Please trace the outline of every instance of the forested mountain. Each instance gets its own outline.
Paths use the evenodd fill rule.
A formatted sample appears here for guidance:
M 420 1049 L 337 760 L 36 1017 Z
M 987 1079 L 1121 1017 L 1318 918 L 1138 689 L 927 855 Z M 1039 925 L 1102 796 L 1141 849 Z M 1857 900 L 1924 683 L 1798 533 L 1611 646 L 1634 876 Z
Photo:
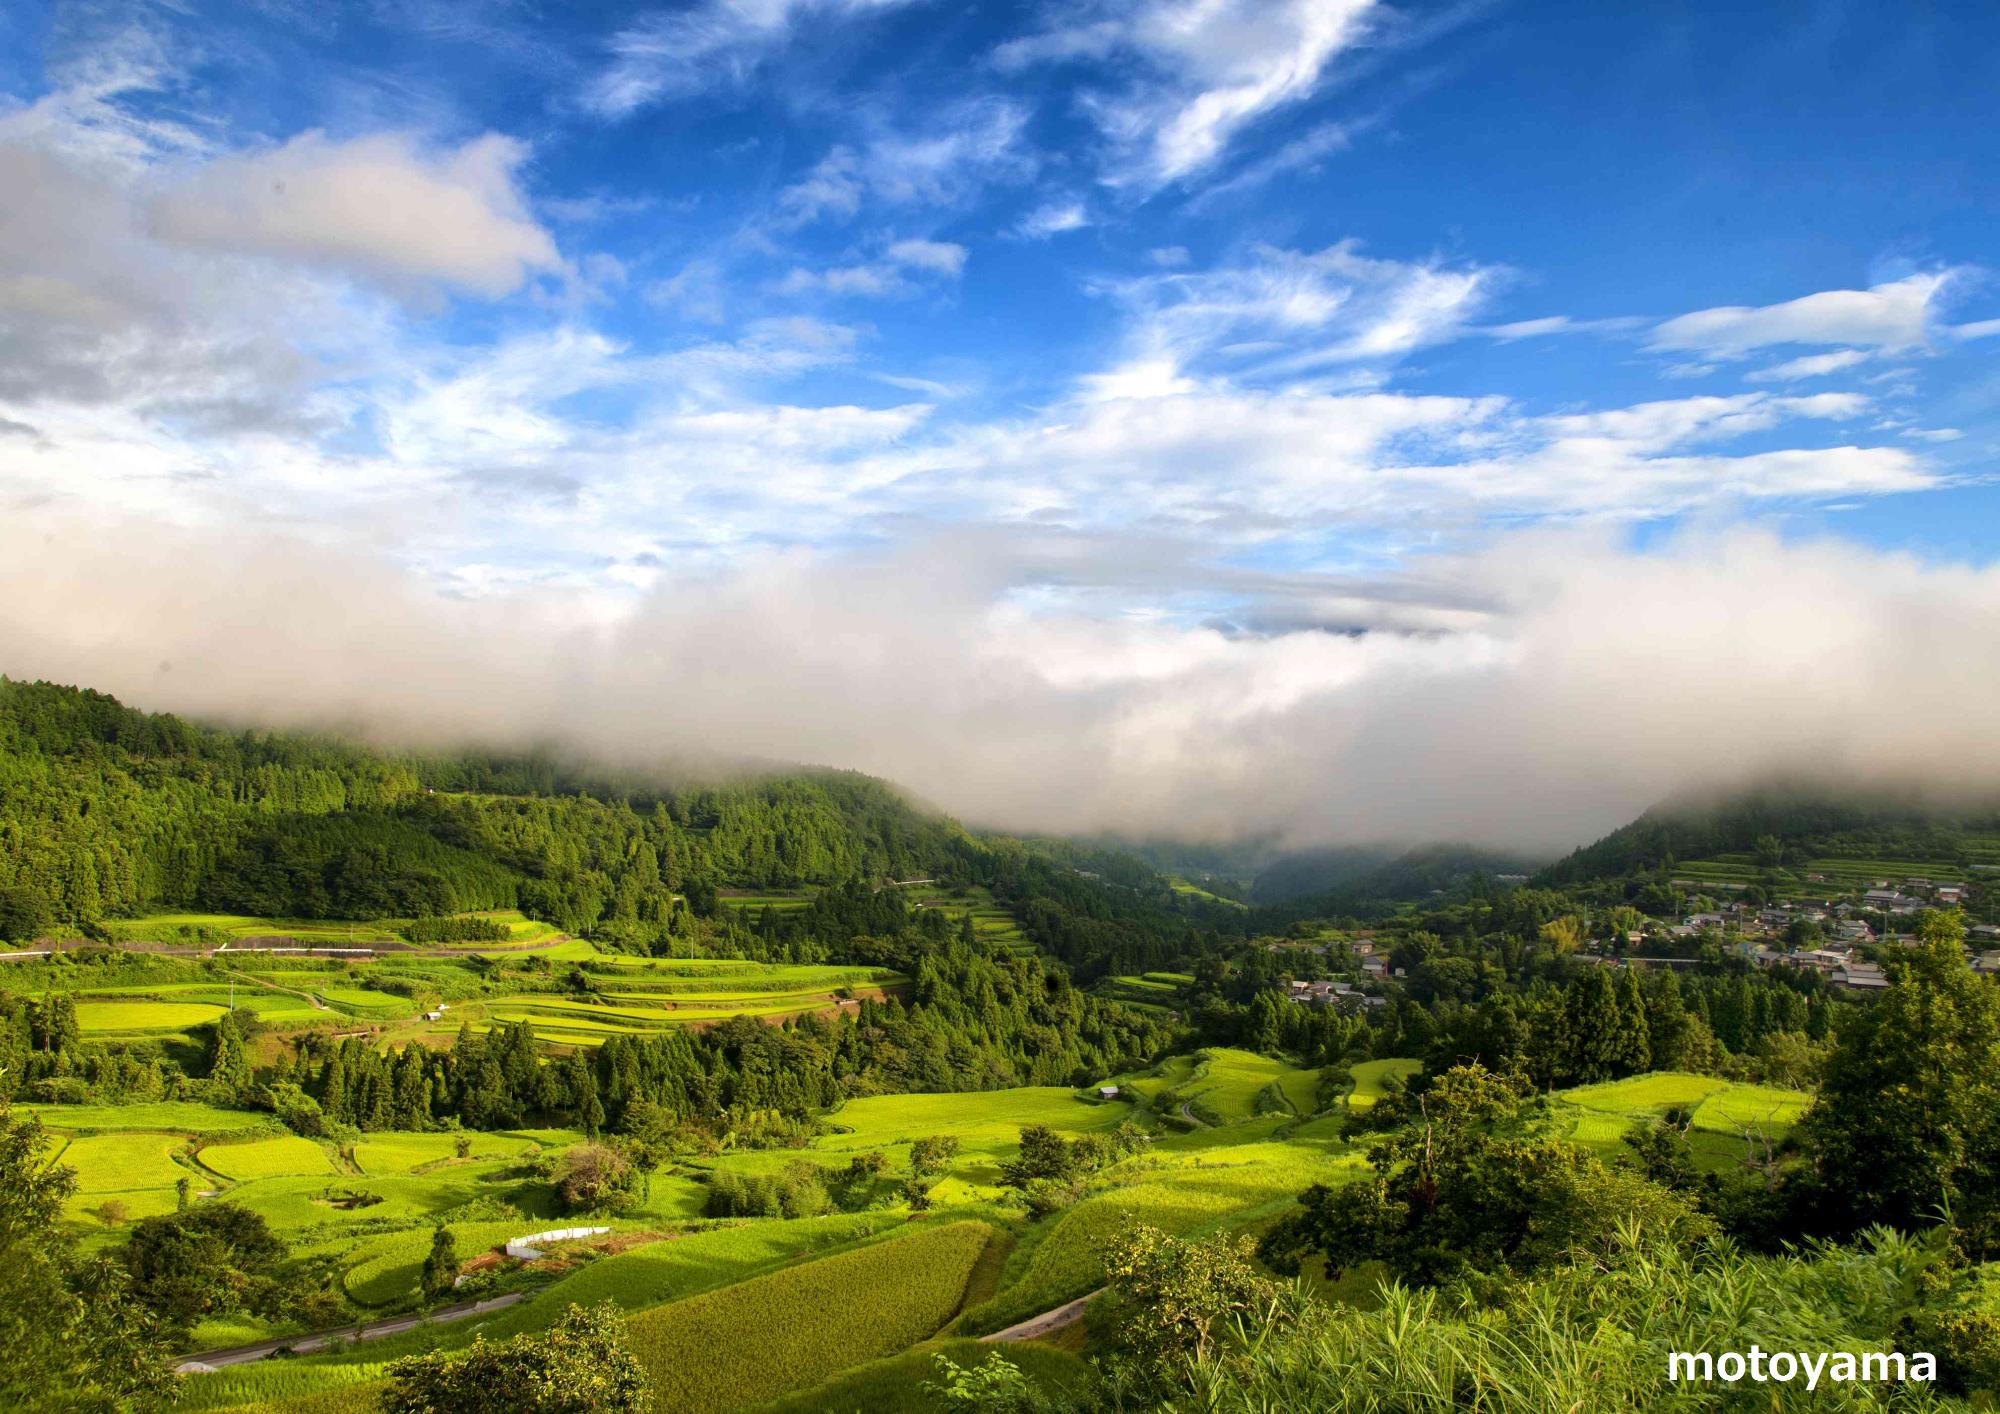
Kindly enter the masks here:
M 350 919 L 427 916 L 502 907 L 628 948 L 660 951 L 714 913 L 718 888 L 794 888 L 931 876 L 988 886 L 1017 913 L 1030 937 L 1089 976 L 1114 967 L 1156 967 L 1184 950 L 1205 911 L 1131 856 L 972 835 L 950 819 L 917 809 L 886 785 L 855 773 L 813 770 L 712 785 L 671 786 L 618 778 L 541 756 L 391 754 L 323 736 L 218 729 L 132 709 L 97 691 L 0 679 L 0 937 L 19 939 L 152 910 L 198 908 L 257 916 Z
M 1523 876 L 1534 866 L 1527 856 L 1463 845 L 1434 844 L 1394 853 L 1386 857 L 1366 846 L 1327 852 L 1302 859 L 1281 875 L 1279 865 L 1258 878 L 1254 897 L 1267 903 L 1259 918 L 1276 926 L 1295 919 L 1336 916 L 1369 917 L 1384 915 L 1405 904 L 1434 904 L 1443 896 L 1492 888 L 1497 875 Z
M 2000 830 L 2000 802 L 1945 802 L 1910 794 L 1803 782 L 1776 782 L 1715 797 L 1670 800 L 1540 872 L 1536 884 L 1559 885 L 1670 868 L 1677 862 L 1725 853 L 1817 855 L 1869 857 L 1886 852 L 1901 857 L 1972 863 L 1966 847 L 1979 843 L 1971 837 Z

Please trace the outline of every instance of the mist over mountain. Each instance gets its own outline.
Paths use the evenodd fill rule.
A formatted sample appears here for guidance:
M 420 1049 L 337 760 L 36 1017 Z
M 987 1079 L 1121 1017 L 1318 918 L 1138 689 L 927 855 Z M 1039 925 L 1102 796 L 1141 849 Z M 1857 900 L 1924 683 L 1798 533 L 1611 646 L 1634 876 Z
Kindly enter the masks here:
M 1640 552 L 1593 531 L 1523 533 L 1438 567 L 1482 588 L 1486 609 L 1418 626 L 1403 607 L 1344 632 L 1302 626 L 1256 634 L 1018 604 L 1032 546 L 1018 540 L 942 535 L 893 553 L 775 555 L 739 572 L 611 603 L 555 588 L 470 599 L 441 596 L 391 563 L 284 537 L 250 545 L 228 535 L 92 520 L 50 537 L 12 520 L 0 526 L 0 667 L 12 675 L 94 684 L 142 706 L 246 724 L 343 729 L 409 747 L 549 745 L 623 769 L 761 759 L 851 768 L 890 780 L 966 820 L 1018 832 L 1314 847 L 1439 839 L 1550 857 L 1597 837 L 1668 795 L 1803 770 L 1835 783 L 1905 782 L 1949 793 L 1996 784 L 1986 704 L 2000 694 L 2000 570 L 1931 565 L 1830 541 L 1790 542 L 1752 531 L 1682 536 Z

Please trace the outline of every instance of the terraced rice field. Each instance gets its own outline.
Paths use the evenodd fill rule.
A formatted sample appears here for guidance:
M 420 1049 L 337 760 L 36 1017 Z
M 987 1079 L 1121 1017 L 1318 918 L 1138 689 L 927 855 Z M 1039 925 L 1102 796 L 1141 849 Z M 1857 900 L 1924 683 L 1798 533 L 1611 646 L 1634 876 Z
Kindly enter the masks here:
M 1388 1094 L 1388 1085 L 1391 1080 L 1406 1081 L 1422 1069 L 1422 1062 L 1412 1059 L 1382 1059 L 1358 1063 L 1351 1067 L 1354 1085 L 1347 1098 L 1348 1106 L 1353 1109 L 1365 1109 L 1373 1106 Z
M 186 1147 L 186 1141 L 178 1135 L 148 1133 L 102 1135 L 77 1138 L 61 1151 L 60 1162 L 77 1170 L 79 1193 L 101 1194 L 151 1188 L 172 1188 L 179 1178 L 191 1176 L 192 1170 L 174 1162 L 173 1154 Z
M 1191 1077 L 1173 1091 L 1168 1102 L 1185 1104 L 1196 1118 L 1210 1124 L 1230 1124 L 1273 1113 L 1310 1117 L 1317 1109 L 1318 1072 L 1243 1050 L 1217 1048 L 1202 1052 Z
M 315 1141 L 295 1136 L 285 1136 L 257 1140 L 246 1143 L 212 1144 L 202 1148 L 196 1157 L 203 1166 L 238 1182 L 264 1178 L 300 1176 L 332 1176 L 337 1172 L 325 1148 Z
M 2000 866 L 2000 836 L 1968 836 L 1964 863 L 1954 859 L 1905 857 L 1883 854 L 1872 857 L 1820 856 L 1779 869 L 1759 864 L 1753 854 L 1727 853 L 1675 865 L 1674 877 L 1729 892 L 1755 883 L 1772 887 L 1782 898 L 1812 897 L 1866 890 L 1885 880 L 1895 885 L 1915 876 L 1936 883 L 1964 883 L 1969 873 Z
M 264 988 L 246 978 L 236 980 L 233 993 L 228 978 L 217 983 L 205 982 L 140 984 L 91 987 L 71 993 L 79 1006 L 149 1002 L 250 1012 L 267 1019 L 283 1021 L 309 1015 L 314 1010 L 306 998 Z M 182 1031 L 194 1022 L 162 1025 L 112 1026 L 103 1029 Z M 143 1019 L 145 1014 L 113 1011 L 92 1013 L 109 1019 L 129 1014 Z
M 722 890 L 717 893 L 717 903 L 733 910 L 754 914 L 767 910 L 786 912 L 806 909 L 810 904 L 812 895 L 807 891 L 750 891 Z
M 1128 975 L 1106 978 L 1093 989 L 1100 995 L 1140 1009 L 1161 1013 L 1178 1010 L 1183 989 L 1192 983 L 1192 978 L 1185 974 L 1155 972 L 1139 975 Z
M 508 930 L 507 943 L 511 945 L 540 942 L 560 935 L 560 930 L 552 924 L 529 919 L 519 911 L 511 910 L 488 910 L 452 915 L 461 918 L 477 918 L 499 923 Z M 477 942 L 455 943 L 419 943 L 420 947 L 474 951 L 493 944 Z M 393 920 L 399 932 L 402 924 L 412 920 Z
M 971 1272 L 994 1234 L 981 1222 L 959 1222 L 926 1228 L 644 1312 L 629 1323 L 629 1343 L 648 1375 L 654 1408 L 662 1414 L 750 1408 L 795 1390 L 810 1388 L 851 1365 L 898 1352 L 931 1335 L 959 1310 Z
M 1227 898 L 1209 891 L 1185 879 L 1176 876 L 1170 879 L 1170 885 L 1177 894 L 1192 897 L 1241 909 L 1247 909 L 1248 905 L 1238 900 Z
M 1646 1123 L 1676 1109 L 1692 1112 L 1689 1140 L 1696 1162 L 1708 1170 L 1723 1171 L 1735 1168 L 1767 1139 L 1778 1144 L 1794 1128 L 1812 1102 L 1808 1093 L 1762 1086 L 1733 1084 L 1713 1077 L 1675 1073 L 1661 1073 L 1562 1092 L 1555 1097 L 1557 1118 L 1566 1124 L 1568 1137 L 1608 1155 L 1626 1152 L 1621 1140 L 1634 1124 Z
M 1002 951 L 1014 954 L 1033 953 L 1034 945 L 1021 930 L 1018 921 L 982 887 L 973 887 L 958 893 L 928 892 L 913 901 L 923 908 L 943 910 L 955 923 L 969 915 L 976 938 Z
M 365 1177 L 410 1174 L 434 1165 L 457 1164 L 457 1142 L 462 1136 L 472 1144 L 466 1163 L 515 1158 L 531 1147 L 531 1140 L 506 1135 L 469 1131 L 463 1134 L 382 1132 L 366 1134 L 351 1148 L 355 1165 Z
M 204 933 L 230 939 L 261 937 L 286 937 L 332 944 L 365 946 L 373 942 L 394 941 L 394 934 L 381 924 L 332 920 L 301 920 L 225 914 L 184 912 L 146 915 L 139 918 L 109 921 L 103 925 L 115 940 L 183 943 L 189 933 Z
M 717 1022 L 736 1016 L 779 1018 L 843 1006 L 854 996 L 896 985 L 904 979 L 889 970 L 854 966 L 786 965 L 745 962 L 601 958 L 593 971 L 601 990 L 591 996 L 521 993 L 455 1006 L 432 1030 L 438 1034 L 451 1034 L 463 1023 L 477 1031 L 524 1021 L 543 1039 L 571 1045 L 594 1045 L 613 1035 L 645 1035 L 676 1026 Z
M 76 1007 L 79 1027 L 85 1035 L 178 1034 L 210 1023 L 225 1013 L 225 1006 L 210 1003 L 175 1001 L 83 1000 Z
M 1364 1170 L 1359 1156 L 1334 1154 L 1335 1144 L 1247 1143 L 1186 1154 L 1157 1154 L 1127 1161 L 1108 1174 L 1103 1183 L 1015 1252 L 1002 1279 L 1002 1296 L 977 1313 L 977 1330 L 995 1330 L 1097 1289 L 1104 1277 L 1103 1252 L 1107 1243 L 1141 1223 L 1183 1236 L 1259 1227 L 1288 1209 L 1302 1190 L 1316 1182 L 1340 1183 L 1360 1176 Z
M 1021 1127 L 1042 1123 L 1069 1137 L 1106 1130 L 1133 1116 L 1127 1104 L 1096 1102 L 1062 1087 L 1021 1087 L 973 1093 L 883 1095 L 853 1099 L 827 1117 L 838 1132 L 815 1138 L 805 1150 L 780 1149 L 731 1153 L 713 1160 L 713 1168 L 748 1174 L 776 1173 L 799 1159 L 830 1167 L 844 1167 L 853 1155 L 881 1151 L 889 1160 L 893 1173 L 905 1171 L 912 1141 L 934 1135 L 950 1135 L 959 1139 L 961 1148 L 930 1195 L 935 1206 L 991 1201 L 1001 1195 L 999 1164 L 1016 1151 Z
M 38 1117 L 47 1128 L 82 1135 L 104 1132 L 151 1131 L 173 1132 L 205 1137 L 272 1127 L 274 1121 L 268 1113 L 227 1109 L 197 1103 L 165 1101 L 119 1105 L 51 1105 L 24 1103 L 14 1106 L 16 1115 Z

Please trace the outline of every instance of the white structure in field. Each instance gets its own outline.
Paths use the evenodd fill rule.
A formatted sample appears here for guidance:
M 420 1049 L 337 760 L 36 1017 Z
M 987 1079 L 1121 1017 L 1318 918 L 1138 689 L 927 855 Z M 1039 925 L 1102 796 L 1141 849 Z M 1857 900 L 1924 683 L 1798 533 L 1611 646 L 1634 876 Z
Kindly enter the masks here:
M 534 1260 L 546 1255 L 538 1244 L 549 1244 L 607 1234 L 612 1230 L 604 1225 L 550 1230 L 511 1239 L 505 1245 L 505 1252 L 510 1257 L 522 1260 Z

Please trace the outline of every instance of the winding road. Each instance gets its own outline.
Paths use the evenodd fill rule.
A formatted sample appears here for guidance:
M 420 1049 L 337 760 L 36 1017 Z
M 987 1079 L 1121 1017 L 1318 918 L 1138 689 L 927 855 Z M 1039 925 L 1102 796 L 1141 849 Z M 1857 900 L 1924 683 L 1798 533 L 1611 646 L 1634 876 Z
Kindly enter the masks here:
M 303 1355 L 321 1350 L 336 1340 L 345 1342 L 366 1341 L 406 1332 L 428 1321 L 434 1323 L 454 1321 L 499 1310 L 523 1300 L 529 1293 L 516 1291 L 482 1301 L 467 1302 L 440 1308 L 426 1314 L 413 1314 L 355 1326 L 347 1326 L 310 1334 L 282 1338 L 190 1355 L 175 1367 L 178 1374 L 208 1373 L 225 1366 L 256 1362 L 286 1348 Z
M 995 1343 L 1033 1340 L 1066 1328 L 1081 1319 L 1087 1304 L 1104 1293 L 1107 1288 L 1100 1288 L 1081 1297 L 997 1332 L 979 1337 L 982 1342 Z

